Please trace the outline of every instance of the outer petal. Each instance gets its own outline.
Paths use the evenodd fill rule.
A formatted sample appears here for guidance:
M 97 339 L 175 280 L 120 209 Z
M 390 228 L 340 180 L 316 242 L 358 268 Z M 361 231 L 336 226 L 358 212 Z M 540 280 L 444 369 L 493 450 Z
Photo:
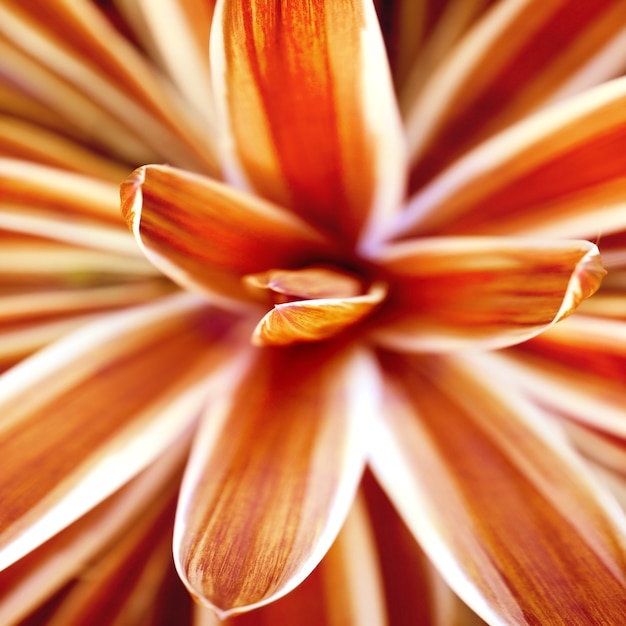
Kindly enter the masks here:
M 128 174 L 128 168 L 102 156 L 62 135 L 8 115 L 0 115 L 0 156 L 33 162 L 87 175 L 117 184 Z
M 367 473 L 364 487 L 377 543 L 385 590 L 389 624 L 393 626 L 413 626 L 417 625 L 442 626 L 480 626 L 485 623 L 469 609 L 452 591 L 439 575 L 399 515 L 375 481 L 371 474 Z
M 624 57 L 626 50 L 626 5 L 619 0 L 601 0 L 591 3 L 584 0 L 548 0 L 538 5 L 532 0 L 505 0 L 498 3 L 453 50 L 420 91 L 408 111 L 408 133 L 415 170 L 412 182 L 415 188 L 480 140 L 520 119 L 533 110 L 551 101 L 563 98 L 620 75 L 626 68 Z
M 122 208 L 124 215 L 149 259 L 166 274 L 183 285 L 214 295 L 249 300 L 249 295 L 241 280 L 244 275 L 262 272 L 275 267 L 290 268 L 336 253 L 326 239 L 301 220 L 278 207 L 213 180 L 163 166 L 152 165 L 140 168 L 122 186 Z
M 0 429 L 0 455 L 4 462 L 0 488 L 2 517 L 0 523 L 0 568 L 6 567 L 32 550 L 113 492 L 154 459 L 194 421 L 211 381 L 222 385 L 233 372 L 225 364 L 231 356 L 232 344 L 223 336 L 228 322 L 193 297 L 180 296 L 104 317 L 22 362 L 0 378 L 0 402 L 3 419 Z
M 0 39 L 0 68 L 1 72 L 0 89 L 3 99 L 0 103 L 2 111 L 44 126 L 49 126 L 79 142 L 85 143 L 126 163 L 147 162 L 157 159 L 158 154 L 128 130 L 114 115 L 102 110 L 94 100 L 78 91 L 33 58 L 24 50 L 19 50 L 4 39 Z
M 521 233 L 565 237 L 603 234 L 624 227 L 623 206 L 626 191 L 623 176 L 626 165 L 626 154 L 623 148 L 626 138 L 626 77 L 600 86 L 529 117 L 483 143 L 465 155 L 412 198 L 395 232 L 406 237 L 409 233 L 484 234 L 504 234 Z
M 160 64 L 181 92 L 208 124 L 211 134 L 208 139 L 214 136 L 215 128 L 209 60 L 209 37 L 213 13 L 216 0 L 160 0 L 159 10 L 154 10 L 154 3 L 149 0 L 121 0 L 116 3 L 126 15 L 130 27 L 136 30 L 142 42 Z
M 217 3 L 211 38 L 211 58 L 218 109 L 225 130 L 223 158 L 229 180 L 253 188 L 263 196 L 281 204 L 328 231 L 353 240 L 371 216 L 369 236 L 376 236 L 378 220 L 386 219 L 397 210 L 403 191 L 405 172 L 404 142 L 383 44 L 373 5 L 365 1 L 322 3 L 309 0 L 226 0 Z
M 1 158 L 0 163 L 0 201 L 2 205 L 37 207 L 67 218 L 71 215 L 100 220 L 120 226 L 118 191 L 117 185 L 88 177 L 70 173 L 63 170 L 18 160 Z
M 193 594 L 218 612 L 221 617 L 272 602 L 297 586 L 322 559 L 340 529 L 356 491 L 364 465 L 369 414 L 376 403 L 377 380 L 369 357 L 361 353 L 338 355 L 336 345 L 261 350 L 238 391 L 230 400 L 209 405 L 183 484 L 175 531 L 175 556 L 179 573 Z
M 109 498 L 95 507 L 85 515 L 15 564 L 0 573 L 0 587 L 2 594 L 0 605 L 0 622 L 4 625 L 16 623 L 69 582 L 83 575 L 90 563 L 113 548 L 132 527 L 152 519 L 153 513 L 164 505 L 175 494 L 184 458 L 188 450 L 191 432 L 187 432 L 179 441 L 173 441 L 167 452 L 152 465 Z
M 159 601 L 165 583 L 170 581 L 168 576 L 173 566 L 171 559 L 171 529 L 175 503 L 175 494 L 165 492 L 166 498 L 161 493 L 151 507 L 104 553 L 99 556 L 68 591 L 57 609 L 47 621 L 47 626 L 115 626 L 119 624 L 152 624 L 158 619 Z
M 320 564 L 303 583 L 284 597 L 253 611 L 226 619 L 227 626 L 262 626 L 285 625 L 312 626 L 386 626 L 387 623 L 382 584 L 376 551 L 366 509 L 360 497 L 356 502 L 335 542 Z M 202 608 L 199 612 L 196 626 L 217 626 L 220 622 L 209 610 Z
M 172 91 L 137 51 L 91 2 L 62 0 L 53 8 L 46 2 L 33 1 L 27 5 L 9 0 L 0 5 L 0 30 L 11 44 L 5 55 L 8 75 L 14 77 L 14 82 L 57 111 L 72 126 L 78 126 L 87 136 L 107 145 L 111 149 L 124 151 L 127 143 L 134 141 L 149 148 L 147 154 L 159 155 L 182 166 L 214 172 L 215 167 L 209 133 L 194 117 L 194 112 L 177 100 Z M 114 142 L 106 135 L 109 131 L 116 135 Z M 65 97 L 59 98 L 58 88 Z
M 557 430 L 552 428 L 541 413 L 510 386 L 495 365 L 482 355 L 463 358 L 434 358 L 405 360 L 393 355 L 382 359 L 389 375 L 398 387 L 390 387 L 386 414 L 378 422 L 372 459 L 375 473 L 412 530 L 445 579 L 466 602 L 490 624 L 522 625 L 555 623 L 570 624 L 620 624 L 626 619 L 626 606 L 622 600 L 626 591 L 626 525 L 623 513 L 614 500 L 592 480 Z
M 393 7 L 392 14 L 388 19 L 392 24 L 389 34 L 385 33 L 401 107 L 404 114 L 411 114 L 412 109 L 417 106 L 417 100 L 424 87 L 424 83 L 438 71 L 442 63 L 461 38 L 496 0 L 470 0 L 462 2 L 441 2 L 437 0 L 395 0 L 391 2 L 380 1 L 379 13 L 389 5 Z M 385 12 L 380 19 L 385 20 Z
M 389 295 L 376 321 L 375 340 L 401 350 L 446 351 L 464 348 L 499 348 L 529 339 L 568 315 L 586 298 L 596 291 L 604 274 L 596 245 L 582 241 L 572 242 L 463 237 L 459 238 L 429 238 L 390 245 L 379 254 L 379 266 L 388 272 Z
M 101 181 L 55 169 L 9 159 L 0 161 L 0 367 L 4 367 L 86 321 L 86 317 L 100 311 L 134 305 L 171 291 L 172 287 L 144 258 L 124 226 L 119 213 L 116 186 Z
M 8 289 L 14 289 L 16 293 L 0 295 L 0 370 L 16 363 L 36 350 L 94 319 L 98 314 L 139 304 L 163 295 L 169 291 L 154 283 L 129 282 L 125 284 L 103 287 L 87 287 L 75 290 L 37 284 L 28 294 L 21 293 L 12 283 Z M 5 276 L 0 273 L 0 288 L 6 288 Z M 45 254 L 41 256 L 41 262 L 48 260 Z M 0 263 L 5 255 L 0 252 Z M 69 255 L 69 260 L 75 259 L 75 255 Z
M 583 315 L 576 315 L 539 338 L 522 347 L 500 354 L 499 365 L 527 394 L 561 420 L 577 446 L 586 456 L 614 471 L 626 474 L 626 424 L 624 417 L 626 394 L 624 387 L 624 373 L 626 369 L 626 325 L 623 320 L 611 320 Z

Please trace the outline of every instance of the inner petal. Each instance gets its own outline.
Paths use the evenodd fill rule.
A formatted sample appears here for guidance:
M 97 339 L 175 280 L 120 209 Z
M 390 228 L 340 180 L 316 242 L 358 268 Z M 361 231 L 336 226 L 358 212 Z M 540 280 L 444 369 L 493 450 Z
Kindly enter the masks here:
M 270 299 L 274 307 L 260 321 L 253 334 L 252 340 L 255 345 L 290 345 L 295 343 L 325 340 L 338 334 L 355 325 L 370 315 L 384 299 L 387 292 L 386 286 L 380 282 L 369 285 L 357 276 L 332 268 L 320 266 L 314 266 L 295 270 L 273 269 L 263 273 L 247 275 L 242 279 L 252 294 Z
M 353 297 L 363 293 L 363 282 L 356 276 L 325 267 L 319 266 L 314 266 L 296 270 L 273 269 L 266 272 L 244 276 L 244 283 L 255 293 L 259 290 L 272 292 L 273 301 L 277 303 L 298 300 L 304 300 L 324 298 L 332 298 Z

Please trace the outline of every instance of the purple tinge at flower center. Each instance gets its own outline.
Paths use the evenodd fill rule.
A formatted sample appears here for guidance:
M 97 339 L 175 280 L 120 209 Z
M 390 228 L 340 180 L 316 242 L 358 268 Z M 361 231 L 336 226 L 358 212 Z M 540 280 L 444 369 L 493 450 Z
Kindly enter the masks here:
M 262 273 L 248 275 L 243 278 L 244 284 L 254 296 L 268 298 L 274 306 L 260 321 L 254 331 L 252 340 L 255 345 L 290 345 L 295 343 L 325 340 L 338 334 L 369 316 L 385 298 L 388 289 L 383 283 L 377 282 L 367 286 L 356 276 L 334 268 L 317 266 L 293 270 L 273 269 Z

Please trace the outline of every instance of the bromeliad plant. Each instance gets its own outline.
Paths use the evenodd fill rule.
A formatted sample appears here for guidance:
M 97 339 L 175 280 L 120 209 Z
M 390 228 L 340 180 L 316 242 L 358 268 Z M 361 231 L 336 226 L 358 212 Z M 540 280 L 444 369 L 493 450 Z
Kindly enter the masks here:
M 3 41 L 0 140 L 0 308 L 1 412 L 0 545 L 0 621 L 15 624 L 41 605 L 27 623 L 65 624 L 208 624 L 220 617 L 238 624 L 619 624 L 626 621 L 626 522 L 620 504 L 624 470 L 624 270 L 626 94 L 626 5 L 620 1 L 454 1 L 206 1 L 21 3 L 0 2 Z M 193 611 L 171 573 L 171 519 L 177 573 L 198 603 Z M 564 322 L 599 286 L 606 273 L 595 242 L 599 237 L 608 274 L 601 291 Z M 121 215 L 114 181 L 121 180 Z

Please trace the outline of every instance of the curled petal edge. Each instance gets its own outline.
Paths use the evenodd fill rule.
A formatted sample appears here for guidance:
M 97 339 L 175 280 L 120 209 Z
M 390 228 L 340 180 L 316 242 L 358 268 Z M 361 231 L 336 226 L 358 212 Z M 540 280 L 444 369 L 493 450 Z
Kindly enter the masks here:
M 351 297 L 315 299 L 278 304 L 262 318 L 253 332 L 252 343 L 258 346 L 279 345 L 284 346 L 302 342 L 310 342 L 328 339 L 357 324 L 369 316 L 383 301 L 387 292 L 386 286 L 382 283 L 373 283 L 367 294 Z

